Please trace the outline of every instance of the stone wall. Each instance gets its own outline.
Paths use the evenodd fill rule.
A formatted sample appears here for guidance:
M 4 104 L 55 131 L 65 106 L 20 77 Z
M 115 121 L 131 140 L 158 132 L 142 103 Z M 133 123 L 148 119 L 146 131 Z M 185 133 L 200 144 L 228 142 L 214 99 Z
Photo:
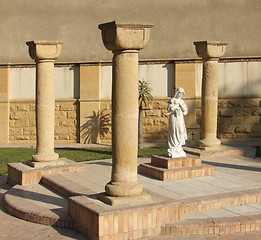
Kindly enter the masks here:
M 230 140 L 237 139 L 261 138 L 261 98 L 254 97 L 256 98 L 233 98 L 219 99 L 218 104 L 218 125 L 217 134 L 218 138 L 223 139 L 228 139 Z M 200 124 L 201 106 L 201 101 L 197 99 L 197 109 L 196 113 L 197 119 L 197 123 Z
M 233 98 L 231 99 L 219 99 L 218 111 L 218 138 L 223 139 L 236 139 L 261 138 L 261 98 Z M 36 138 L 35 115 L 35 105 L 33 101 L 21 102 L 10 102 L 9 127 L 9 142 L 24 141 L 34 141 Z M 143 136 L 145 142 L 162 141 L 166 141 L 168 134 L 168 119 L 166 112 L 168 98 L 154 100 L 149 107 L 143 110 Z M 78 121 L 79 111 L 78 101 L 56 101 L 55 110 L 56 108 L 55 131 L 55 140 L 60 141 L 79 142 L 79 119 Z M 93 134 L 99 137 L 101 143 L 106 143 L 111 141 L 111 101 L 100 101 L 100 111 L 95 114 L 96 117 L 90 117 L 87 128 L 81 130 L 89 134 L 89 138 Z M 192 138 L 199 139 L 198 132 L 192 129 L 188 115 L 185 119 L 188 129 L 188 139 L 191 143 Z M 196 114 L 197 118 L 196 122 L 200 125 L 201 104 L 201 100 L 196 100 Z
M 234 139 L 256 137 L 261 137 L 261 98 L 240 98 L 238 99 L 220 99 L 218 107 L 219 112 L 218 121 L 218 137 L 222 139 Z
M 35 116 L 35 106 L 34 102 L 12 102 L 11 104 L 10 102 L 10 107 L 9 112 L 10 110 L 9 119 L 9 141 L 11 142 L 15 141 L 28 140 L 35 140 L 36 138 Z
M 111 101 L 102 101 L 100 104 L 100 110 L 101 108 L 100 115 L 100 125 L 99 127 L 100 141 L 105 143 L 111 141 L 111 136 L 112 132 L 111 125 L 111 112 L 112 106 Z
M 143 142 L 166 142 L 168 137 L 168 116 L 166 115 L 166 111 L 168 103 L 169 97 L 164 99 L 156 99 L 150 103 L 149 107 L 143 109 Z M 111 101 L 101 101 L 101 109 L 100 136 L 101 142 L 111 142 Z M 191 145 L 195 145 L 199 138 L 199 129 L 191 119 L 190 113 L 185 118 L 188 134 L 188 139 L 187 143 Z M 189 103 L 185 100 L 185 101 L 189 108 Z M 192 109 L 188 110 L 193 114 Z
M 79 114 L 79 105 L 77 101 L 56 101 L 55 108 L 56 112 L 55 117 L 55 140 L 65 140 L 71 142 L 75 142 L 78 140 L 79 136 L 78 118 Z
M 230 99 L 219 99 L 218 110 L 218 138 L 223 139 L 238 139 L 261 138 L 261 98 L 232 98 Z M 166 141 L 168 136 L 168 117 L 166 114 L 168 99 L 158 99 L 153 101 L 148 108 L 143 110 L 143 136 L 145 142 L 162 141 Z M 199 139 L 199 129 L 191 124 L 189 115 L 185 117 L 185 119 L 188 130 L 188 141 L 193 144 Z M 109 142 L 111 139 L 111 126 L 103 121 L 103 128 L 101 136 L 101 142 Z M 101 104 L 101 115 L 103 119 L 107 119 L 107 123 L 111 116 L 111 103 L 108 101 Z M 201 106 L 201 102 L 198 98 L 195 105 L 196 109 L 196 123 L 200 126 Z M 193 111 L 195 109 L 189 109 L 189 111 Z
M 143 109 L 143 135 L 144 141 L 162 141 L 167 139 L 168 133 L 168 118 L 166 114 L 166 110 L 168 101 L 167 99 L 159 99 L 161 100 L 156 100 L 152 102 L 148 108 Z M 111 142 L 111 101 L 101 101 L 100 128 L 100 136 L 101 142 Z
M 35 110 L 35 104 L 33 101 L 21 102 L 17 101 L 12 103 L 11 101 L 9 111 L 10 111 L 9 118 L 9 142 L 26 141 L 24 140 L 35 141 L 36 139 L 36 133 Z M 78 126 L 77 128 L 78 120 L 78 103 L 75 101 L 56 101 L 55 108 L 56 112 L 55 119 L 55 140 L 65 140 L 71 142 L 76 142 L 78 138 Z
M 166 140 L 168 136 L 168 118 L 166 114 L 166 111 L 168 103 L 168 99 L 163 99 L 165 100 L 156 100 L 151 103 L 149 107 L 149 108 L 143 110 L 143 133 L 144 141 L 159 141 Z

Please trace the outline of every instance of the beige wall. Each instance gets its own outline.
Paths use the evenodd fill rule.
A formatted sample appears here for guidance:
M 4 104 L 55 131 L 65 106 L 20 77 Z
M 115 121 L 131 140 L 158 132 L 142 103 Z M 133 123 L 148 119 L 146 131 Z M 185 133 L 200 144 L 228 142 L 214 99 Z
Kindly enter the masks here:
M 174 59 L 197 58 L 193 42 L 201 40 L 216 40 L 225 41 L 229 43 L 225 57 L 261 56 L 261 30 L 260 26 L 261 10 L 261 0 L 182 0 L 130 0 L 126 1 L 118 0 L 111 1 L 95 0 L 47 0 L 43 1 L 23 0 L 0 0 L 1 11 L 0 18 L 0 30 L 1 34 L 0 47 L 0 63 L 25 63 L 32 62 L 28 54 L 25 42 L 29 40 L 60 40 L 64 41 L 62 53 L 58 60 L 60 62 L 70 62 L 111 61 L 112 54 L 105 49 L 102 43 L 100 30 L 97 28 L 98 24 L 115 20 L 123 22 L 151 23 L 155 24 L 151 34 L 150 40 L 146 47 L 140 54 L 140 59 Z
M 99 64 L 81 64 L 77 66 L 60 65 L 55 67 L 56 97 L 56 113 L 55 140 L 61 140 L 86 142 L 109 142 L 111 137 L 111 65 L 101 63 Z M 184 98 L 189 109 L 189 113 L 185 118 L 189 136 L 189 143 L 195 143 L 199 138 L 201 82 L 202 74 L 202 64 L 197 62 L 167 61 L 161 62 L 142 62 L 139 67 L 139 78 L 150 82 L 155 100 L 148 109 L 144 109 L 144 141 L 165 141 L 167 137 L 168 121 L 165 113 L 169 97 L 173 95 L 174 85 L 184 87 L 185 92 Z M 218 137 L 228 139 L 256 137 L 261 137 L 261 112 L 260 108 L 261 92 L 261 66 L 259 61 L 249 62 L 219 62 L 219 104 Z M 0 68 L 1 98 L 1 133 L 0 138 L 2 142 L 26 140 L 35 140 L 35 113 L 34 109 L 35 73 L 34 66 L 18 66 L 9 68 Z
M 10 70 L 7 66 L 7 68 L 0 68 L 0 134 L 0 143 L 8 143 L 9 139 L 9 82 L 10 74 Z
M 10 100 L 31 100 L 35 99 L 35 79 L 36 73 L 35 66 L 19 66 L 10 68 L 10 77 L 9 81 L 10 87 Z M 56 66 L 54 72 L 55 94 L 55 99 L 75 99 L 79 98 L 79 67 L 73 65 L 69 66 L 65 66 L 59 67 Z

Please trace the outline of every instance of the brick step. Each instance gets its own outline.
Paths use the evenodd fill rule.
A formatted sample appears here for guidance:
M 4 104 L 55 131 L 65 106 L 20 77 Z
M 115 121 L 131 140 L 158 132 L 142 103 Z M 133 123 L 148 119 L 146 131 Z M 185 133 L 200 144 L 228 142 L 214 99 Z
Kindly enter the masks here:
M 53 175 L 49 175 L 43 176 L 40 183 L 50 188 L 68 198 L 74 196 L 85 195 L 94 194 L 94 192 L 84 186 L 71 181 L 67 178 L 60 174 L 57 174 Z
M 207 151 L 201 150 L 197 148 L 188 147 L 184 146 L 183 148 L 186 153 L 189 154 L 200 156 L 202 158 L 207 158 L 223 156 L 233 156 L 231 155 L 238 156 L 244 156 L 246 155 L 246 151 L 244 149 L 240 149 L 228 146 L 222 145 L 218 147 L 216 148 L 218 149 L 209 150 Z
M 75 222 L 73 218 L 68 215 L 68 199 L 61 196 L 38 184 L 32 185 L 17 185 L 12 188 L 5 194 L 4 199 L 4 206 L 7 211 L 11 214 L 21 219 L 32 222 L 41 224 L 46 225 L 65 228 L 69 228 L 73 229 Z
M 82 163 L 78 163 L 68 159 L 64 158 L 60 158 L 59 161 L 64 163 L 62 164 L 64 165 L 59 165 L 49 166 L 38 168 L 31 167 L 28 165 L 24 163 L 8 163 L 8 184 L 12 186 L 16 185 L 17 184 L 24 185 L 31 184 L 35 184 L 39 183 L 42 177 L 42 176 L 54 174 L 58 174 L 62 173 L 71 172 L 84 171 L 86 166 Z
M 183 236 L 203 235 L 214 234 L 220 234 L 261 230 L 261 217 L 260 210 L 257 210 L 257 214 L 249 215 L 243 215 L 240 210 L 235 211 L 235 208 L 240 208 L 247 205 L 252 206 L 261 202 L 261 188 L 253 189 L 212 195 L 203 197 L 191 198 L 183 201 L 179 208 L 180 210 L 180 221 L 177 221 L 163 225 L 161 229 L 161 233 L 166 235 Z M 220 217 L 212 217 L 217 215 Z
M 201 165 L 201 161 L 200 157 L 195 155 L 187 154 L 187 156 L 186 157 L 174 158 L 170 158 L 166 156 L 152 155 L 151 160 L 151 164 L 156 166 L 168 169 L 175 169 L 185 167 L 192 167 L 199 166 Z
M 171 224 L 167 224 L 161 228 L 161 234 L 177 236 L 187 236 L 204 235 L 219 234 L 219 235 L 226 234 L 230 234 L 239 232 L 243 233 L 253 231 L 261 231 L 261 213 L 256 215 L 249 215 L 233 217 L 208 218 L 198 219 L 194 219 L 182 220 L 178 222 Z
M 261 188 L 257 188 L 255 189 L 251 189 L 242 191 L 238 191 L 226 193 L 222 193 L 199 197 L 186 199 L 182 200 L 183 207 L 184 211 L 184 214 L 188 213 L 199 212 L 216 209 L 225 208 L 236 206 L 240 206 L 255 203 L 261 202 Z
M 167 181 L 174 180 L 190 178 L 196 177 L 200 177 L 213 175 L 215 170 L 214 167 L 205 164 L 201 164 L 200 166 L 191 167 L 187 167 L 172 169 L 167 169 L 160 167 L 154 166 L 153 164 L 149 163 L 139 164 L 139 173 L 150 176 L 163 181 Z

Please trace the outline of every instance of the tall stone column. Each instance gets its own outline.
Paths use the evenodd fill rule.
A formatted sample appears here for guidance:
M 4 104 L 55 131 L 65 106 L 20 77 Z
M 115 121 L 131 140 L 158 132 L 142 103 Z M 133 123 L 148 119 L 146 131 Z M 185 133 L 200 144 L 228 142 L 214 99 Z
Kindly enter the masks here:
M 54 62 L 56 58 L 60 55 L 61 51 L 62 42 L 58 41 L 32 41 L 26 43 L 29 47 L 29 53 L 32 59 L 36 60 L 36 120 L 37 140 L 37 144 L 36 153 L 32 157 L 32 162 L 29 164 L 34 167 L 40 167 L 48 165 L 56 165 L 59 155 L 54 152 L 54 132 L 55 110 L 54 76 Z
M 102 32 L 103 43 L 107 49 L 113 51 L 113 71 L 112 94 L 112 168 L 111 181 L 105 186 L 106 194 L 115 197 L 120 197 L 137 196 L 141 194 L 143 190 L 143 186 L 137 179 L 137 160 L 138 138 L 138 54 L 140 49 L 144 48 L 149 39 L 151 25 L 125 24 L 119 24 L 114 22 L 98 25 Z
M 201 132 L 199 144 L 201 147 L 206 148 L 219 146 L 221 142 L 217 138 L 217 122 L 218 100 L 218 62 L 219 58 L 223 56 L 226 50 L 227 43 L 214 42 L 204 41 L 199 42 L 194 42 L 198 56 L 203 59 L 203 68 L 202 91 L 201 116 Z

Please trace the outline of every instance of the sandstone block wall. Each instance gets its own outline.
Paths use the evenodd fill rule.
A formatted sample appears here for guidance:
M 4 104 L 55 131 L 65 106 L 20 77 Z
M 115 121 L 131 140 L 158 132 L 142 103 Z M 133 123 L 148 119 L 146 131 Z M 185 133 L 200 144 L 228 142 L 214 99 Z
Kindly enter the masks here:
M 232 98 L 230 99 L 219 99 L 218 108 L 218 138 L 223 139 L 238 139 L 261 138 L 261 98 Z M 160 141 L 166 141 L 168 137 L 168 117 L 166 114 L 168 99 L 157 99 L 152 102 L 149 107 L 143 110 L 143 136 L 145 142 Z M 188 133 L 188 142 L 194 144 L 199 138 L 199 130 L 190 124 L 190 116 L 185 116 Z M 101 142 L 109 142 L 111 139 L 111 128 L 110 124 L 103 124 L 103 131 L 101 128 Z M 101 117 L 104 118 L 110 119 L 111 115 L 111 103 L 108 101 L 101 104 Z M 191 110 L 195 110 L 197 119 L 196 118 L 196 123 L 200 125 L 201 115 L 201 103 L 200 99 L 195 99 L 195 109 L 189 109 Z
M 35 103 L 32 101 L 24 102 L 11 102 L 9 106 L 9 112 L 10 110 L 9 119 L 9 141 L 12 142 L 29 140 L 33 141 L 36 140 L 36 133 L 35 110 Z M 64 140 L 72 142 L 76 142 L 78 138 L 78 126 L 77 128 L 78 120 L 78 103 L 75 101 L 57 101 L 55 105 L 56 114 L 55 117 L 55 140 Z
M 168 136 L 168 118 L 166 114 L 166 110 L 168 101 L 167 99 L 159 99 L 161 100 L 156 100 L 152 102 L 148 108 L 143 109 L 143 135 L 144 141 L 159 141 L 166 140 Z M 101 102 L 100 134 L 101 142 L 111 142 L 111 103 L 112 102 L 108 101 Z
M 226 99 L 219 99 L 218 104 L 218 127 L 217 131 L 218 138 L 223 139 L 228 139 L 232 140 L 234 139 L 238 139 L 261 138 L 261 98 L 228 98 Z M 197 99 L 197 108 L 196 112 L 197 118 L 197 123 L 200 124 L 201 106 L 201 101 Z
M 25 140 L 35 140 L 36 138 L 36 133 L 35 112 L 35 106 L 34 102 L 13 102 L 9 104 L 9 112 L 10 110 L 9 117 L 9 141 L 11 142 Z
M 168 137 L 168 116 L 166 115 L 166 111 L 168 103 L 169 98 L 164 99 L 156 99 L 150 103 L 149 107 L 143 109 L 143 138 L 144 142 L 166 142 Z M 101 104 L 101 109 L 100 134 L 101 142 L 111 142 L 111 101 L 102 101 Z M 191 124 L 191 120 L 189 114 L 185 119 L 187 126 L 188 136 L 188 140 L 190 144 L 194 144 L 199 138 L 199 133 L 198 128 Z
M 261 138 L 261 98 L 248 98 L 246 99 L 234 98 L 232 99 L 219 99 L 218 112 L 218 138 L 225 139 Z M 33 101 L 30 102 L 11 102 L 9 110 L 9 142 L 30 140 L 33 141 L 36 139 L 35 114 L 35 105 Z M 56 108 L 55 131 L 55 140 L 63 141 L 78 142 L 80 129 L 78 117 L 79 115 L 79 103 L 76 101 L 56 101 L 55 110 Z M 143 131 L 144 141 L 166 141 L 168 136 L 168 118 L 166 114 L 168 99 L 157 99 L 152 102 L 149 107 L 143 110 Z M 111 101 L 101 101 L 100 106 L 101 110 L 96 113 L 96 119 L 92 116 L 88 119 L 89 125 L 84 130 L 90 134 L 99 135 L 101 142 L 111 142 Z M 196 109 L 197 123 L 200 124 L 201 102 L 198 98 L 195 105 Z M 190 126 L 187 123 L 189 140 L 196 137 L 197 131 L 194 136 L 190 136 Z M 184 119 L 189 124 L 189 116 Z M 93 132 L 95 126 L 96 132 Z
M 218 137 L 222 139 L 232 139 L 256 137 L 261 137 L 261 127 L 260 129 L 261 123 L 261 98 L 242 98 L 240 99 L 220 99 L 219 101 L 218 110 L 219 114 L 218 119 Z
M 101 142 L 110 142 L 111 140 L 112 129 L 111 128 L 111 110 L 112 106 L 111 101 L 102 101 L 100 104 L 101 111 L 100 112 L 100 124 L 99 128 L 100 134 L 100 138 Z
M 79 114 L 79 103 L 76 101 L 56 101 L 55 108 L 56 112 L 55 117 L 55 140 L 65 140 L 71 142 L 75 142 L 78 140 L 79 136 L 78 118 Z
M 149 107 L 149 108 L 143 110 L 143 133 L 144 141 L 157 141 L 167 139 L 168 135 L 168 118 L 166 114 L 166 111 L 168 103 L 168 99 L 163 99 L 159 100 L 156 100 L 151 103 Z

